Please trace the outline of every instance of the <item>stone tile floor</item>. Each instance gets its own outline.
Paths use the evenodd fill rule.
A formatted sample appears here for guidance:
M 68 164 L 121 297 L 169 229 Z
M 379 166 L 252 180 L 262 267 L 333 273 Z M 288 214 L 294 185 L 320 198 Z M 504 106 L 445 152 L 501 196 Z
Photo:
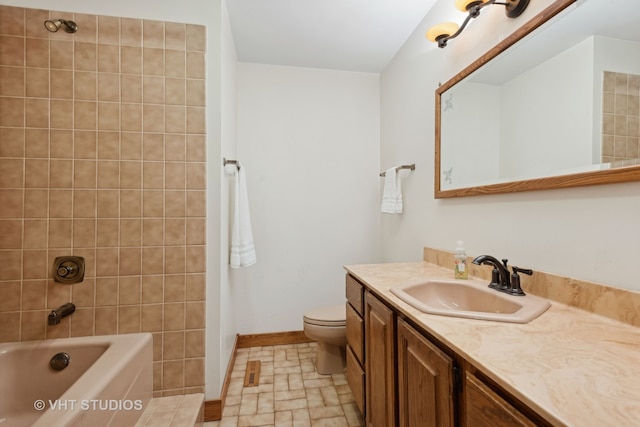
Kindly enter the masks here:
M 316 372 L 314 367 L 316 344 L 312 343 L 245 348 L 237 350 L 236 359 L 221 420 L 203 423 L 205 427 L 252 427 L 256 426 L 299 427 L 339 427 L 364 426 L 364 422 L 358 410 L 344 374 L 321 375 Z M 261 360 L 261 368 L 258 386 L 243 387 L 246 365 L 249 360 Z

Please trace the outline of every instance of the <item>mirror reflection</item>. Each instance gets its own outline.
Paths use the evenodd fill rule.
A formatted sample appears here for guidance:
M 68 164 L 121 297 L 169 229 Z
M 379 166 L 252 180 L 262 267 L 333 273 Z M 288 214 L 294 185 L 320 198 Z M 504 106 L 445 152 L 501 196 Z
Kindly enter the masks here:
M 640 112 L 640 0 L 585 0 L 574 3 L 531 34 L 440 94 L 440 188 L 435 192 L 450 190 L 604 170 L 640 164 L 639 134 Z

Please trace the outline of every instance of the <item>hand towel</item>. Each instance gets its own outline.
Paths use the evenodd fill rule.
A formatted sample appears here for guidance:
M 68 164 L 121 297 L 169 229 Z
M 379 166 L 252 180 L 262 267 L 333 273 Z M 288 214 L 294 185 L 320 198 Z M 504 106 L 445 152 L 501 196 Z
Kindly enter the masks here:
M 256 253 L 254 245 L 246 184 L 245 166 L 238 168 L 235 174 L 235 191 L 230 256 L 230 266 L 233 268 L 247 267 L 256 263 Z
M 400 177 L 395 168 L 390 168 L 385 171 L 385 177 L 382 201 L 381 212 L 394 214 L 403 212 L 403 207 L 401 183 Z

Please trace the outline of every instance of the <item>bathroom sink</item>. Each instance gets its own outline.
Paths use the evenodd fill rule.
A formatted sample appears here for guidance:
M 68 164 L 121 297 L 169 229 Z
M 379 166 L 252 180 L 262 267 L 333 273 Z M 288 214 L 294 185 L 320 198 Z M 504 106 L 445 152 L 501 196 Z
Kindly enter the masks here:
M 487 283 L 471 280 L 429 280 L 421 279 L 405 283 L 397 287 L 391 288 L 391 292 L 405 302 L 419 310 L 429 314 L 516 323 L 527 323 L 541 315 L 550 307 L 550 303 L 544 299 L 533 295 L 519 296 L 513 296 L 488 288 Z

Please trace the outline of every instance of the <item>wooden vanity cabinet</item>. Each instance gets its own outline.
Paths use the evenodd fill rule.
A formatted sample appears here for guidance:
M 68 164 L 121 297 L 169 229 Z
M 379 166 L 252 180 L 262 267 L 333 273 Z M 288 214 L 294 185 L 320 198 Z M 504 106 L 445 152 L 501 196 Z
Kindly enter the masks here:
M 351 276 L 347 274 L 347 381 L 368 427 L 550 427 L 550 424 L 532 410 L 495 384 L 469 362 L 437 340 L 428 338 L 428 334 L 403 319 L 404 315 L 387 305 L 364 285 Z

